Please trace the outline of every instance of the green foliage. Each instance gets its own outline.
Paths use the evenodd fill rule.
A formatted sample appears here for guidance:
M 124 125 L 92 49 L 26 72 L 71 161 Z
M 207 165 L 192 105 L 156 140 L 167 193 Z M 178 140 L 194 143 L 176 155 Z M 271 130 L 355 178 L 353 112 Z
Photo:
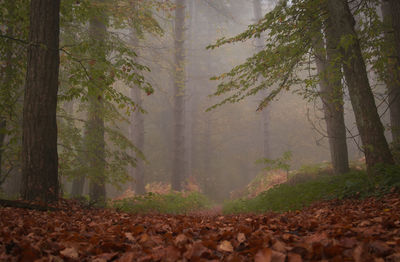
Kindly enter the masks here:
M 122 124 L 128 125 L 129 121 L 126 116 L 137 110 L 144 113 L 144 109 L 140 107 L 127 95 L 131 88 L 138 88 L 149 94 L 153 92 L 153 88 L 146 80 L 143 74 L 151 69 L 137 62 L 137 55 L 132 46 L 132 38 L 140 39 L 144 37 L 144 33 L 163 34 L 161 29 L 152 15 L 154 8 L 165 5 L 154 1 L 134 1 L 130 0 L 110 1 L 97 1 L 85 0 L 77 2 L 69 0 L 62 5 L 61 31 L 62 47 L 61 57 L 59 101 L 76 104 L 75 112 L 66 112 L 59 108 L 61 125 L 59 139 L 61 145 L 59 150 L 60 168 L 60 173 L 71 179 L 81 176 L 85 176 L 94 181 L 104 178 L 105 182 L 118 186 L 130 179 L 126 166 L 135 166 L 138 158 L 144 159 L 143 153 L 126 137 L 120 132 Z M 93 118 L 98 118 L 97 124 L 104 121 L 104 127 L 100 126 L 94 127 Z M 120 33 L 121 29 L 129 29 L 131 37 L 127 39 L 125 33 Z M 78 119 L 72 115 L 82 115 L 87 112 L 87 119 Z M 116 88 L 116 82 L 125 84 Z M 99 30 L 96 26 L 105 27 Z M 102 154 L 98 153 L 104 151 L 104 159 Z M 95 160 L 98 164 L 92 164 Z M 94 22 L 95 26 L 91 27 Z
M 309 181 L 292 185 L 288 183 L 281 184 L 269 190 L 264 192 L 252 199 L 240 199 L 231 201 L 226 203 L 223 210 L 226 213 L 232 213 L 255 212 L 257 213 L 271 211 L 281 212 L 300 209 L 316 201 L 333 199 L 338 198 L 358 197 L 377 196 L 387 193 L 394 188 L 400 188 L 400 168 L 396 166 L 384 167 L 376 167 L 380 175 L 373 178 L 367 175 L 365 171 L 353 171 L 346 174 L 333 176 L 331 175 L 321 175 L 314 179 Z
M 265 107 L 281 92 L 292 88 L 297 85 L 303 85 L 303 90 L 299 91 L 303 95 L 308 98 L 316 96 L 315 87 L 317 82 L 312 75 L 305 77 L 300 76 L 299 72 L 304 71 L 312 71 L 310 64 L 312 43 L 315 36 L 320 34 L 321 24 L 324 18 L 322 10 L 321 0 L 313 0 L 311 1 L 292 1 L 291 5 L 287 5 L 285 1 L 280 1 L 273 10 L 266 14 L 264 18 L 257 23 L 249 26 L 247 30 L 236 36 L 228 39 L 224 38 L 218 40 L 216 44 L 208 46 L 207 48 L 213 49 L 222 45 L 237 42 L 241 42 L 253 38 L 258 38 L 265 34 L 265 45 L 263 50 L 250 57 L 242 64 L 235 67 L 229 72 L 213 78 L 213 80 L 223 80 L 218 86 L 217 91 L 212 95 L 216 96 L 229 94 L 224 100 L 208 109 L 209 110 L 226 103 L 233 103 L 238 102 L 249 96 L 254 95 L 262 90 L 273 88 L 259 105 L 257 110 L 261 110 Z
M 263 158 L 256 161 L 256 164 L 261 164 L 265 165 L 264 170 L 268 171 L 277 169 L 281 169 L 287 171 L 285 172 L 289 172 L 290 166 L 290 164 L 289 163 L 292 157 L 292 152 L 290 151 L 285 151 L 280 158 L 274 159 Z
M 132 198 L 125 199 L 112 202 L 111 206 L 125 212 L 136 213 L 157 213 L 178 214 L 182 214 L 203 209 L 210 207 L 210 201 L 203 194 L 196 192 L 185 193 L 175 192 L 171 192 L 167 194 L 148 193 L 142 196 L 136 196 Z

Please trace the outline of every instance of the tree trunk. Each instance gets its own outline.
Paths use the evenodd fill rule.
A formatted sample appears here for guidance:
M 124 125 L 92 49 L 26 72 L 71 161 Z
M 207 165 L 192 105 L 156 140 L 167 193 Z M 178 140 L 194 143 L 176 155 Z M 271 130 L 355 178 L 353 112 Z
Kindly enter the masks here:
M 136 147 L 143 152 L 144 148 L 144 138 L 145 140 L 144 131 L 144 119 L 143 115 L 139 110 L 135 110 L 131 115 L 130 120 L 130 132 L 131 140 Z M 145 187 L 144 174 L 144 161 L 140 157 L 136 157 L 136 167 L 132 168 L 131 173 L 132 171 L 132 176 L 134 180 L 133 183 L 134 189 L 136 194 L 141 195 L 146 193 Z M 131 91 L 131 99 L 134 100 L 138 107 L 142 107 L 142 98 L 140 89 L 137 87 L 132 87 L 130 93 Z
M 59 64 L 59 22 L 60 0 L 36 0 L 31 2 L 30 13 L 30 28 L 28 54 L 28 59 L 23 114 L 23 134 L 22 165 L 23 183 L 21 195 L 26 200 L 40 200 L 46 202 L 58 200 L 59 194 L 58 167 L 57 140 L 57 130 L 56 115 L 58 84 Z
M 392 24 L 394 31 L 394 38 L 396 46 L 395 45 L 396 52 L 397 64 L 400 64 L 400 1 L 398 0 L 388 0 L 391 14 L 391 18 Z
M 2 83 L 1 89 L 11 88 L 8 86 L 12 80 L 10 76 L 11 76 L 10 72 L 14 72 L 12 60 L 13 54 L 13 41 L 9 39 L 7 49 L 4 56 L 5 63 L 5 67 L 0 71 L 4 72 L 1 77 Z M 7 121 L 5 115 L 0 115 L 0 186 L 5 180 L 7 178 L 2 176 L 3 172 L 2 168 L 3 166 L 2 164 L 4 148 L 3 148 L 6 136 Z M 11 16 L 15 16 L 15 3 L 12 2 L 9 9 L 7 10 Z M 11 24 L 7 26 L 6 34 L 10 36 L 14 34 L 13 26 Z
M 93 78 L 89 84 L 88 91 L 88 99 L 89 103 L 87 129 L 87 134 L 86 138 L 87 148 L 89 152 L 89 172 L 88 176 L 89 180 L 89 193 L 90 201 L 101 205 L 105 204 L 106 196 L 105 179 L 105 141 L 104 106 L 103 97 L 105 78 L 101 63 L 106 59 L 106 53 L 104 45 L 105 37 L 107 29 L 104 19 L 105 14 L 100 13 L 90 19 L 89 29 L 89 33 L 94 45 L 90 55 L 95 62 L 91 66 L 89 70 Z M 103 2 L 99 0 L 94 2 Z
M 396 48 L 398 48 L 400 53 L 400 46 L 395 42 L 394 24 L 396 17 L 394 16 L 398 13 L 393 14 L 391 11 L 391 8 L 395 8 L 396 4 L 395 3 L 391 5 L 388 1 L 383 1 L 381 6 L 383 18 L 385 25 L 385 31 L 384 33 L 386 50 L 390 53 L 387 54 L 388 60 L 387 62 L 388 66 L 385 82 L 387 87 L 388 93 L 388 98 L 390 114 L 391 131 L 393 143 L 397 149 L 400 145 L 400 69 L 399 71 L 400 66 L 399 59 L 394 58 L 398 55 L 396 52 Z M 400 12 L 399 8 L 398 12 Z
M 339 54 L 335 49 L 326 50 L 322 34 L 314 40 L 314 47 L 317 71 L 320 77 L 320 95 L 323 105 L 324 116 L 327 127 L 327 131 L 332 165 L 335 174 L 341 174 L 349 172 L 348 152 L 346 140 L 346 132 L 344 119 L 343 96 L 343 87 L 341 83 L 342 76 L 340 63 L 336 62 Z
M 78 177 L 73 179 L 71 193 L 71 197 L 76 198 L 82 197 L 83 196 L 83 192 L 85 183 L 85 176 L 81 175 L 83 176 Z
M 264 108 L 261 113 L 262 115 L 263 137 L 262 145 L 263 147 L 263 158 L 270 158 L 270 152 L 269 125 L 270 121 L 269 114 L 269 108 Z M 261 0 L 253 0 L 253 7 L 255 22 L 257 22 L 261 19 L 263 18 L 262 15 L 262 9 Z M 256 52 L 259 52 L 263 50 L 264 46 L 264 41 L 262 37 L 258 37 L 260 38 L 256 38 L 255 44 L 256 46 Z M 261 97 L 259 98 L 263 99 L 268 95 L 267 92 L 261 92 Z
M 172 190 L 180 191 L 182 188 L 182 184 L 184 177 L 185 158 L 184 127 L 184 104 L 185 92 L 184 47 L 184 31 L 185 9 L 185 0 L 176 0 L 175 23 L 175 33 L 174 37 L 175 55 L 174 85 L 174 148 L 173 152 L 174 156 L 173 165 L 173 171 L 171 181 Z
M 3 149 L 5 137 L 6 124 L 6 120 L 4 118 L 0 118 L 0 186 L 5 181 L 6 177 L 3 177 L 2 174 L 2 159 L 4 148 Z
M 327 6 L 328 16 L 327 23 L 327 50 L 332 50 L 339 49 L 342 56 L 343 70 L 348 86 L 349 93 L 362 143 L 366 159 L 367 170 L 370 174 L 374 166 L 379 163 L 386 164 L 393 164 L 393 158 L 384 135 L 384 130 L 378 114 L 373 95 L 369 82 L 364 61 L 362 55 L 358 38 L 354 29 L 355 22 L 346 0 L 327 0 Z M 344 42 L 347 46 L 338 46 Z

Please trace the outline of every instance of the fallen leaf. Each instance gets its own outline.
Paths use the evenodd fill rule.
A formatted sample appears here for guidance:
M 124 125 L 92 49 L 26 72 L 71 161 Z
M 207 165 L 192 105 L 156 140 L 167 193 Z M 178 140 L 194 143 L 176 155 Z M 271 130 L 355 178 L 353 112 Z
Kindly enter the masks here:
M 299 254 L 293 253 L 289 253 L 288 256 L 288 262 L 301 262 L 303 261 L 301 256 Z
M 237 238 L 238 242 L 241 243 L 245 242 L 246 241 L 246 237 L 244 233 L 238 233 Z
M 76 249 L 72 247 L 70 248 L 65 248 L 64 250 L 60 251 L 60 254 L 64 256 L 69 258 L 76 259 L 80 256 L 79 255 Z
M 259 251 L 258 251 L 254 258 L 254 261 L 257 262 L 271 262 L 272 260 L 272 250 L 269 248 L 267 247 L 263 249 Z
M 221 251 L 229 252 L 233 252 L 233 250 L 234 250 L 232 245 L 230 241 L 225 240 L 221 242 L 220 245 L 218 245 L 217 249 Z

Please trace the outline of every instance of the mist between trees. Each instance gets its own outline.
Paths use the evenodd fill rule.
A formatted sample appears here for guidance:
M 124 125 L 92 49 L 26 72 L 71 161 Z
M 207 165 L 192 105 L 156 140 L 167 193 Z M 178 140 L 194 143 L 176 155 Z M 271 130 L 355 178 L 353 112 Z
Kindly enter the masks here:
M 332 162 L 335 174 L 349 171 L 349 161 L 366 157 L 367 170 L 372 176 L 375 164 L 394 164 L 398 157 L 399 97 L 400 26 L 398 1 L 359 0 L 354 1 L 314 0 L 279 1 L 267 0 L 178 0 L 174 1 L 154 0 L 74 0 L 0 1 L 0 68 L 1 90 L 0 96 L 1 164 L 0 184 L 4 195 L 32 200 L 54 201 L 60 196 L 71 197 L 89 196 L 91 200 L 99 202 L 119 196 L 128 189 L 137 194 L 143 194 L 162 181 L 176 191 L 187 189 L 186 181 L 196 184 L 210 198 L 219 201 L 229 198 L 231 192 L 243 188 L 263 170 L 255 161 L 262 158 L 277 159 L 285 152 L 291 151 L 290 169 L 296 169 L 305 164 Z

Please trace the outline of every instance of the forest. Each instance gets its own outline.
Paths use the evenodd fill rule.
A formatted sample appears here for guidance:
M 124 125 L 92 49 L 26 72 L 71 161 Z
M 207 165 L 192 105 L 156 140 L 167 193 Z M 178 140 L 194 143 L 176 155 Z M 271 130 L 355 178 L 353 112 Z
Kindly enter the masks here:
M 246 261 L 269 262 L 332 261 L 400 261 L 400 0 L 0 0 L 0 261 Z

